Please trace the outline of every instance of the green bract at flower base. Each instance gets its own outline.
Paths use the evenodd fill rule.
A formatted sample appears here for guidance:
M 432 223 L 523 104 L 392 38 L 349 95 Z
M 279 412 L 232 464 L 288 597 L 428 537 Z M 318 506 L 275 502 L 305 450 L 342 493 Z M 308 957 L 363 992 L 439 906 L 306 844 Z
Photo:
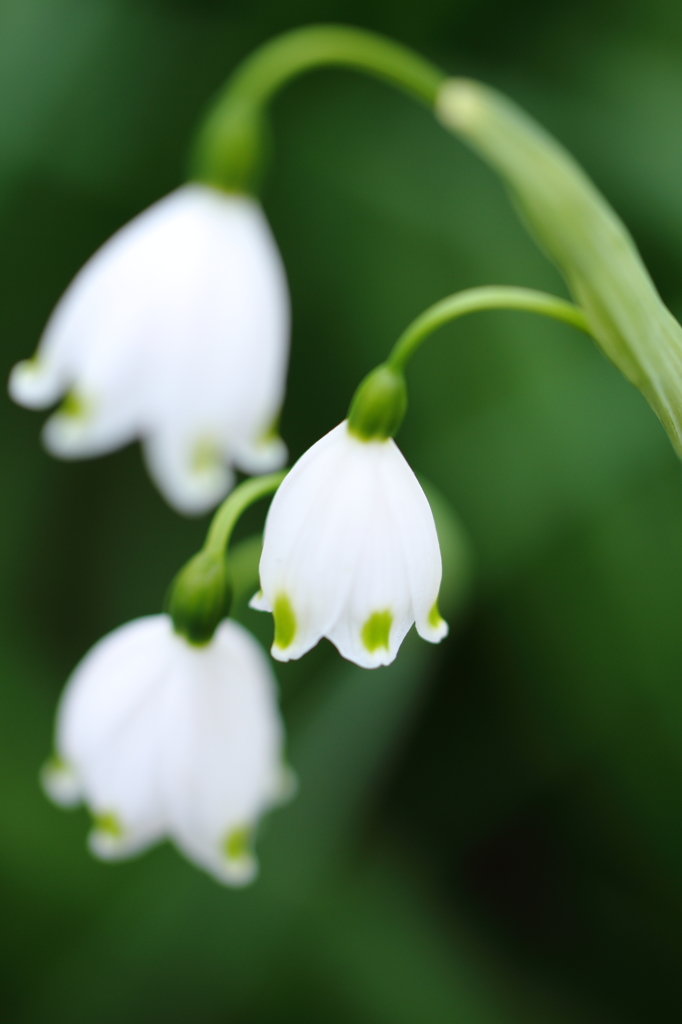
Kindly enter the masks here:
M 682 458 L 682 327 L 663 304 L 625 226 L 574 159 L 539 125 L 504 96 L 479 83 L 464 79 L 450 79 L 442 86 L 436 107 L 440 121 L 472 146 L 504 179 L 528 228 L 561 271 L 576 302 L 582 307 L 591 333 L 609 359 L 643 393 L 665 427 L 678 454 Z

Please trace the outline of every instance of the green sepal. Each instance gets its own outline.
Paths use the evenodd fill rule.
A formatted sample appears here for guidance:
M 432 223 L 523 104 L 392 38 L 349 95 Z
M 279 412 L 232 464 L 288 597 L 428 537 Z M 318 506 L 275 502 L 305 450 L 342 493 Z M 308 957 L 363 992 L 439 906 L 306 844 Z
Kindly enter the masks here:
M 351 403 L 348 417 L 350 433 L 362 441 L 385 440 L 395 435 L 401 424 L 407 409 L 407 390 L 403 373 L 386 364 L 379 364 L 361 383 L 357 389 Z
M 225 556 L 208 551 L 202 550 L 187 562 L 177 575 L 170 588 L 168 603 L 168 611 L 172 619 L 175 632 L 184 637 L 192 644 L 203 645 L 211 640 L 220 621 L 228 615 L 231 603 L 232 589 Z

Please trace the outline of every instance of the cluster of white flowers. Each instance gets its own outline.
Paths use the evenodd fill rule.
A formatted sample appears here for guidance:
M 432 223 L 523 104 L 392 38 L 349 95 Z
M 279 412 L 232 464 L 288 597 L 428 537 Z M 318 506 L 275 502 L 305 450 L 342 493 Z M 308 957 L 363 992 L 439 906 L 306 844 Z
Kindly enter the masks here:
M 272 429 L 283 398 L 288 344 L 288 295 L 281 260 L 262 211 L 254 200 L 191 183 L 168 196 L 121 230 L 92 257 L 58 304 L 34 357 L 13 369 L 10 393 L 23 406 L 45 407 L 66 396 L 44 428 L 47 449 L 65 458 L 99 455 L 139 437 L 151 473 L 166 498 L 182 512 L 195 513 L 214 507 L 232 486 L 232 465 L 254 474 L 282 465 L 287 451 Z M 55 757 L 42 776 L 48 795 L 63 805 L 86 801 L 95 822 L 90 838 L 91 851 L 103 858 L 127 857 L 166 836 L 199 865 L 227 884 L 244 884 L 255 875 L 252 836 L 261 815 L 291 792 L 290 774 L 283 766 L 283 732 L 271 668 L 255 640 L 231 619 L 222 622 L 209 642 L 196 646 L 175 631 L 168 615 L 130 622 L 99 642 L 78 666 L 65 689 L 58 716 Z M 282 661 L 300 657 L 326 635 L 345 657 L 368 669 L 391 663 L 413 622 L 422 637 L 437 643 L 448 631 L 436 608 L 442 565 L 434 521 L 424 492 L 391 437 L 360 439 L 343 422 L 318 442 L 295 465 L 271 503 L 260 569 L 261 589 L 251 604 L 275 614 L 273 656 Z

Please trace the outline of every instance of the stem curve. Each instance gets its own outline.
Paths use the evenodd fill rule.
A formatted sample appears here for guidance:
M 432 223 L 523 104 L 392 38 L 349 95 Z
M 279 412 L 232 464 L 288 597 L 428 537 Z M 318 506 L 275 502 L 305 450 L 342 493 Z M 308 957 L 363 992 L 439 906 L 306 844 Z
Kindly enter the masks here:
M 434 106 L 441 87 L 447 76 L 434 65 L 407 47 L 381 35 L 354 27 L 334 24 L 308 26 L 287 32 L 261 45 L 240 64 L 232 75 L 218 104 L 238 94 L 249 98 L 250 102 L 265 105 L 284 84 L 305 72 L 324 66 L 341 66 L 365 72 L 395 85 L 428 105 Z
M 421 102 L 434 108 L 441 88 L 447 78 L 443 71 L 407 47 L 375 33 L 342 25 L 316 25 L 293 30 L 268 41 L 253 52 L 234 71 L 209 110 L 198 135 L 192 157 L 192 178 L 228 191 L 253 192 L 262 160 L 266 131 L 265 114 L 268 103 L 283 85 L 304 73 L 325 66 L 344 67 L 367 73 L 397 87 Z
M 276 490 L 286 475 L 286 470 L 270 475 L 252 478 L 239 485 L 222 504 L 214 515 L 203 547 L 179 571 L 172 582 L 167 595 L 167 610 L 172 620 L 175 632 L 193 645 L 203 647 L 211 641 L 219 624 L 229 613 L 234 591 L 226 557 L 226 549 L 233 529 L 241 514 L 254 502 Z
M 510 286 L 485 286 L 466 290 L 447 297 L 431 306 L 408 326 L 396 342 L 386 362 L 395 372 L 403 372 L 407 362 L 428 336 L 444 324 L 468 314 L 486 310 L 514 310 L 530 312 L 549 317 L 569 324 L 591 336 L 591 332 L 586 318 L 581 309 L 573 303 L 537 290 Z
M 209 527 L 203 550 L 214 555 L 224 555 L 232 532 L 239 518 L 250 505 L 276 491 L 289 470 L 284 470 L 263 476 L 253 477 L 239 484 L 224 501 L 217 510 Z

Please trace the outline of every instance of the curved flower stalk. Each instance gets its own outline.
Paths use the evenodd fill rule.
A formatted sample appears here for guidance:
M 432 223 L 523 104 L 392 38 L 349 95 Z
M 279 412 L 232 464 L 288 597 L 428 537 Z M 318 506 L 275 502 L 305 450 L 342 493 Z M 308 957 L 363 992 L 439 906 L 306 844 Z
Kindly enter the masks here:
M 179 188 L 127 224 L 94 255 L 76 277 L 52 314 L 34 358 L 16 365 L 10 379 L 10 393 L 18 403 L 33 408 L 47 407 L 66 394 L 65 401 L 46 423 L 43 437 L 48 450 L 63 459 L 98 456 L 140 437 L 151 475 L 169 502 L 185 514 L 201 513 L 217 504 L 232 487 L 232 464 L 249 473 L 266 472 L 285 463 L 287 449 L 271 431 L 283 399 L 288 348 L 289 306 L 286 279 L 278 251 L 259 203 L 248 196 L 224 193 L 207 185 L 192 183 Z
M 252 881 L 258 868 L 252 849 L 252 836 L 262 814 L 291 795 L 291 774 L 283 765 L 283 730 L 276 699 L 276 684 L 265 654 L 252 636 L 232 619 L 222 622 L 209 643 L 196 647 L 175 633 L 169 616 L 157 615 L 132 621 L 99 641 L 72 674 L 60 702 L 56 733 L 56 757 L 43 772 L 43 785 L 52 800 L 67 807 L 85 801 L 95 820 L 88 842 L 94 855 L 107 860 L 132 856 L 164 837 L 169 837 L 186 856 L 226 885 L 240 886 Z
M 202 122 L 192 154 L 192 180 L 131 222 L 99 250 L 73 282 L 52 316 L 34 358 L 16 366 L 9 382 L 15 401 L 33 408 L 47 407 L 66 395 L 63 405 L 47 422 L 43 438 L 50 452 L 67 459 L 100 455 L 140 437 L 151 474 L 170 503 L 183 513 L 201 513 L 216 505 L 232 486 L 232 464 L 248 473 L 267 472 L 285 463 L 285 445 L 271 433 L 283 398 L 288 342 L 288 299 L 284 273 L 275 244 L 254 195 L 266 148 L 266 109 L 274 94 L 294 77 L 319 66 L 346 66 L 378 77 L 433 108 L 446 75 L 408 48 L 370 32 L 327 24 L 294 30 L 264 45 L 238 67 Z
M 275 495 L 267 516 L 260 570 L 261 592 L 252 599 L 252 607 L 275 614 L 274 657 L 283 662 L 303 655 L 325 636 L 335 644 L 342 656 L 368 669 L 391 663 L 413 622 L 422 638 L 438 643 L 449 631 L 438 611 L 437 602 L 442 570 L 439 545 L 432 513 L 422 488 L 391 437 L 366 441 L 353 434 L 345 420 L 307 451 L 289 473 Z

